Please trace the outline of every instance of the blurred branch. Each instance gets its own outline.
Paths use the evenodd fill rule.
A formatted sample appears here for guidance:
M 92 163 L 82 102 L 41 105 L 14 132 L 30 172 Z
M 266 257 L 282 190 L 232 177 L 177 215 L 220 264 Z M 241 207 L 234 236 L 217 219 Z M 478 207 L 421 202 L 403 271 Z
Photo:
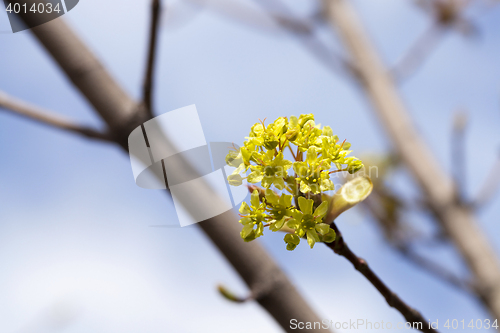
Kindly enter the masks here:
M 474 30 L 471 23 L 463 14 L 466 7 L 473 1 L 471 0 L 416 0 L 417 4 L 431 15 L 433 20 L 437 24 L 443 28 L 455 29 L 464 34 L 471 34 Z
M 400 199 L 391 193 L 385 193 L 387 192 L 385 188 L 381 188 L 380 184 L 376 184 L 380 186 L 374 186 L 373 193 L 361 204 L 375 219 L 379 226 L 382 230 L 385 237 L 390 243 L 397 243 L 405 241 L 409 238 L 407 230 L 407 226 L 403 225 L 400 217 L 401 213 L 404 208 Z
M 453 124 L 451 140 L 452 156 L 452 167 L 456 189 L 456 194 L 459 205 L 465 203 L 466 197 L 466 159 L 465 152 L 466 148 L 465 143 L 465 130 L 467 123 L 467 116 L 463 113 L 458 112 L 455 116 Z
M 350 2 L 345 0 L 323 0 L 331 24 L 338 32 L 353 60 L 358 70 L 358 81 L 361 88 L 371 102 L 375 110 L 403 161 L 409 169 L 423 192 L 428 198 L 432 211 L 443 228 L 457 247 L 465 260 L 474 277 L 474 284 L 478 286 L 480 298 L 489 310 L 493 317 L 500 318 L 500 268 L 497 256 L 485 236 L 479 228 L 478 224 L 470 210 L 456 203 L 454 187 L 450 177 L 443 172 L 432 155 L 415 127 L 391 77 L 376 52 Z
M 455 287 L 460 290 L 468 292 L 475 292 L 473 286 L 469 283 L 460 278 L 451 272 L 442 267 L 441 265 L 425 257 L 420 255 L 411 249 L 409 245 L 400 244 L 395 246 L 399 253 L 411 262 L 422 269 L 441 280 Z
M 154 74 L 155 62 L 157 50 L 157 46 L 159 19 L 161 11 L 161 0 L 151 0 L 151 21 L 149 37 L 149 44 L 145 77 L 144 78 L 142 99 L 147 111 L 151 117 L 153 116 L 152 103 L 152 94 L 154 83 Z
M 436 23 L 432 23 L 413 44 L 406 53 L 390 71 L 396 82 L 399 82 L 411 76 L 425 61 L 436 47 L 443 36 L 443 28 Z
M 239 303 L 244 303 L 249 301 L 255 299 L 255 298 L 252 293 L 245 297 L 238 296 L 233 293 L 234 292 L 229 291 L 226 287 L 222 285 L 218 285 L 217 289 L 222 296 L 228 300 L 232 302 Z
M 438 264 L 420 255 L 411 249 L 408 244 L 411 240 L 401 234 L 401 226 L 399 209 L 394 210 L 392 209 L 386 210 L 383 201 L 383 195 L 377 195 L 377 190 L 374 189 L 374 193 L 368 198 L 362 204 L 377 223 L 384 231 L 385 236 L 391 246 L 400 254 L 412 263 L 441 280 L 454 286 L 461 290 L 470 292 L 474 290 L 469 284 L 442 267 Z
M 385 299 L 389 305 L 400 312 L 409 323 L 422 323 L 422 332 L 437 332 L 437 331 L 428 327 L 428 324 L 424 317 L 416 310 L 408 305 L 383 282 L 368 265 L 365 260 L 356 256 L 350 249 L 344 240 L 342 235 L 335 223 L 333 221 L 330 226 L 336 231 L 336 238 L 334 242 L 330 243 L 323 243 L 337 254 L 344 257 L 353 264 L 354 268 L 360 272 L 380 293 Z
M 470 1 L 466 0 L 420 0 L 416 3 L 432 16 L 432 22 L 428 28 L 416 40 L 406 53 L 398 62 L 391 71 L 395 81 L 399 82 L 409 77 L 419 69 L 436 48 L 439 42 L 443 39 L 445 32 L 454 29 L 466 34 L 471 34 L 474 30 L 472 24 L 462 15 L 464 10 Z
M 60 18 L 30 29 L 33 34 L 49 53 L 68 77 L 106 122 L 121 147 L 127 152 L 128 148 L 128 134 L 150 118 L 144 108 L 138 108 L 136 102 L 124 92 L 95 56 L 65 22 Z M 197 224 L 213 242 L 234 268 L 252 291 L 257 290 L 259 295 L 257 301 L 282 327 L 286 331 L 290 331 L 290 319 L 306 322 L 321 321 L 297 291 L 285 274 L 258 243 L 244 243 L 239 236 L 240 231 L 235 214 L 232 210 Z M 187 200 L 207 205 L 205 198 L 214 196 L 214 191 L 206 182 L 200 182 L 198 189 L 188 198 L 180 198 L 182 205 Z M 170 140 L 165 137 L 162 142 L 170 149 L 174 149 Z M 194 168 L 185 161 L 180 161 L 183 168 Z M 27 16 L 20 15 L 22 19 L 29 20 Z M 320 332 L 321 328 L 309 331 Z M 28 0 L 30 6 L 35 0 Z
M 315 36 L 314 30 L 310 29 L 308 34 L 295 34 L 295 35 L 305 48 L 322 63 L 336 74 L 356 74 L 355 66 L 345 58 L 329 49 L 320 39 Z M 269 13 L 277 12 L 281 12 L 288 17 L 294 17 L 293 13 L 282 0 L 254 0 Z M 297 31 L 289 29 L 289 25 L 286 24 L 277 20 L 277 23 L 281 25 L 286 30 L 293 33 Z M 346 76 L 350 79 L 351 75 Z
M 260 28 L 266 27 L 266 15 L 272 19 L 282 29 L 298 39 L 304 47 L 309 52 L 328 68 L 338 74 L 352 71 L 352 67 L 343 57 L 327 47 L 320 39 L 315 36 L 315 28 L 312 20 L 305 20 L 297 17 L 285 4 L 278 0 L 255 0 L 265 10 L 265 15 L 249 6 L 232 0 L 212 0 L 208 1 L 202 0 L 189 0 L 189 2 L 199 5 L 205 5 L 216 12 L 234 20 L 240 23 L 244 23 L 253 27 Z
M 112 141 L 111 134 L 100 132 L 91 128 L 78 125 L 73 122 L 51 112 L 34 105 L 29 104 L 25 102 L 10 96 L 5 93 L 0 91 L 0 108 L 10 112 L 14 114 L 19 115 L 45 125 L 55 128 L 79 134 L 90 138 L 108 141 Z
M 390 154 L 386 156 L 367 157 L 365 160 L 365 173 L 370 167 L 377 166 L 377 176 L 372 179 L 374 187 L 371 195 L 362 202 L 363 207 L 381 229 L 388 244 L 392 246 L 397 252 L 413 264 L 426 271 L 437 278 L 458 288 L 463 291 L 471 292 L 475 292 L 470 284 L 463 280 L 444 268 L 439 264 L 425 257 L 420 255 L 412 249 L 411 243 L 415 243 L 415 233 L 409 228 L 409 224 L 403 223 L 403 215 L 408 209 L 421 210 L 425 208 L 423 204 L 413 207 L 404 202 L 402 197 L 391 188 L 386 185 L 389 176 L 395 169 L 400 167 L 399 158 L 394 154 Z M 436 239 L 440 236 L 446 238 L 445 234 L 441 233 L 425 240 L 418 239 L 418 245 L 433 246 L 443 243 L 444 239 Z
M 476 209 L 480 209 L 490 202 L 495 196 L 498 192 L 500 188 L 500 153 L 493 167 L 487 176 L 485 181 L 478 193 L 477 197 L 472 203 L 472 207 Z
M 247 25 L 253 28 L 264 30 L 267 32 L 277 31 L 281 29 L 276 26 L 276 22 L 280 23 L 281 28 L 286 27 L 288 30 L 298 34 L 309 34 L 313 29 L 312 22 L 307 20 L 270 11 L 265 13 L 246 4 L 240 1 L 230 0 L 186 0 L 190 3 L 199 7 L 204 7 L 209 9 L 216 13 L 233 20 L 238 23 Z

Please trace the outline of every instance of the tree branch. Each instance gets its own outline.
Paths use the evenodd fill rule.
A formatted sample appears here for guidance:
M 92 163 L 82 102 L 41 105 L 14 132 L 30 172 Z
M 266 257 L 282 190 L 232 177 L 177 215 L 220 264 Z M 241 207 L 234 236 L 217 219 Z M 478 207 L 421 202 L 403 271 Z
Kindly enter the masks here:
M 451 146 L 452 152 L 451 156 L 454 181 L 456 188 L 456 199 L 459 204 L 466 204 L 466 162 L 465 149 L 466 151 L 465 142 L 465 131 L 467 123 L 467 116 L 463 113 L 457 113 L 453 122 L 453 126 L 451 136 Z
M 476 199 L 472 203 L 472 207 L 475 209 L 480 209 L 490 202 L 494 198 L 496 193 L 500 190 L 500 156 L 498 156 L 497 160 L 491 170 L 488 174 L 484 183 L 481 187 L 478 193 Z
M 331 243 L 323 243 L 337 254 L 344 257 L 353 264 L 354 268 L 362 274 L 382 295 L 390 306 L 394 308 L 400 312 L 409 323 L 422 323 L 422 332 L 437 332 L 435 329 L 429 328 L 423 316 L 419 312 L 408 305 L 383 282 L 368 265 L 364 259 L 360 258 L 353 253 L 345 242 L 341 233 L 335 223 L 333 221 L 330 226 L 336 231 L 336 240 Z
M 465 207 L 456 204 L 454 187 L 450 177 L 443 172 L 421 138 L 414 126 L 391 78 L 371 43 L 350 3 L 345 0 L 323 0 L 332 26 L 336 28 L 358 69 L 358 77 L 360 86 L 369 99 L 403 161 L 407 165 L 423 192 L 427 195 L 432 211 L 443 228 L 449 235 L 459 250 L 473 274 L 475 282 L 480 291 L 481 299 L 489 310 L 493 317 L 500 318 L 500 267 L 495 253 L 484 235 L 479 228 L 477 222 L 470 211 Z
M 240 1 L 228 0 L 189 0 L 187 1 L 195 6 L 207 8 L 220 15 L 233 20 L 240 24 L 244 24 L 250 27 L 262 30 L 268 33 L 281 31 L 285 26 L 288 31 L 299 34 L 310 34 L 313 28 L 311 24 L 308 20 L 292 17 L 269 11 L 265 12 L 254 8 Z M 276 22 L 281 23 L 279 28 L 275 25 Z
M 399 253 L 406 258 L 411 262 L 422 269 L 441 280 L 453 286 L 462 291 L 469 292 L 475 292 L 474 287 L 469 283 L 458 277 L 454 274 L 444 268 L 440 265 L 427 258 L 420 255 L 411 249 L 410 246 L 400 244 L 395 246 Z
M 65 22 L 61 17 L 30 30 L 51 55 L 63 71 L 106 122 L 122 148 L 127 151 L 129 133 L 150 118 L 143 108 L 138 108 L 136 102 L 114 81 L 95 56 Z M 246 243 L 241 240 L 238 219 L 232 210 L 197 224 L 219 249 L 249 287 L 251 291 L 259 296 L 257 302 L 288 332 L 295 332 L 290 327 L 291 318 L 301 321 L 321 321 L 297 291 L 285 274 L 257 242 Z M 185 200 L 197 202 L 203 205 L 209 204 L 203 198 L 214 197 L 214 190 L 206 183 L 200 183 L 198 190 L 193 192 L 191 198 L 179 198 L 182 205 L 186 204 Z M 175 149 L 169 139 L 165 138 L 162 143 L 169 149 Z M 189 170 L 193 167 L 185 161 L 181 161 L 182 166 Z M 307 331 L 310 332 L 321 332 L 321 328 Z M 185 171 L 194 176 L 195 172 Z M 31 4 L 35 0 L 27 0 Z
M 424 257 L 413 251 L 409 245 L 406 244 L 410 241 L 405 237 L 399 234 L 392 235 L 395 231 L 385 230 L 384 231 L 389 244 L 394 248 L 403 256 L 415 265 L 441 280 L 463 291 L 471 292 L 475 292 L 474 288 L 468 283 L 464 281 L 438 264 Z M 368 212 L 377 221 L 379 226 L 386 229 L 395 228 L 400 225 L 399 218 L 399 214 L 388 215 L 382 207 L 384 207 L 375 190 L 370 197 L 363 201 L 362 205 Z
M 338 74 L 351 74 L 356 69 L 344 57 L 328 47 L 315 35 L 315 31 L 312 22 L 298 18 L 294 14 L 284 3 L 278 0 L 255 0 L 265 11 L 266 14 L 282 29 L 298 39 L 305 49 L 310 52 L 313 56 L 330 70 Z M 264 28 L 264 21 L 261 13 L 248 6 L 232 0 L 217 0 L 213 1 L 209 1 L 208 7 L 216 12 L 233 19 L 240 23 L 245 23 L 254 27 L 260 28 Z M 189 2 L 200 6 L 206 5 L 206 1 L 202 0 L 189 0 Z M 350 78 L 350 75 L 345 77 Z
M 410 77 L 428 58 L 432 52 L 437 46 L 443 35 L 443 27 L 436 22 L 433 22 L 415 42 L 401 58 L 395 66 L 390 70 L 396 82 L 400 82 Z
M 153 117 L 152 102 L 153 98 L 152 97 L 154 84 L 155 62 L 157 50 L 158 29 L 159 23 L 159 19 L 161 11 L 161 0 L 151 0 L 151 21 L 149 37 L 149 43 L 146 70 L 143 83 L 143 90 L 142 99 L 148 113 Z
M 294 28 L 297 24 L 293 25 L 289 22 L 301 22 L 297 19 L 292 19 L 294 16 L 291 10 L 281 0 L 255 0 L 283 29 L 293 34 L 305 48 L 307 50 L 319 61 L 336 74 L 351 74 L 355 73 L 355 69 L 352 63 L 338 54 L 329 49 L 319 38 L 315 36 L 312 26 L 301 30 Z M 282 13 L 285 15 L 276 15 L 277 11 Z M 287 20 L 282 20 L 282 17 L 290 18 Z M 349 79 L 352 76 L 348 75 Z
M 10 112 L 14 114 L 19 115 L 45 125 L 62 130 L 79 134 L 90 138 L 108 141 L 112 141 L 112 136 L 108 133 L 103 133 L 88 127 L 78 125 L 69 120 L 63 118 L 37 106 L 29 104 L 25 102 L 10 96 L 0 90 L 0 108 Z
M 396 82 L 399 82 L 411 76 L 428 58 L 431 53 L 435 50 L 447 31 L 454 29 L 460 31 L 465 34 L 470 34 L 474 30 L 472 25 L 462 14 L 471 1 L 467 0 L 439 0 L 437 1 L 420 1 L 419 4 L 425 10 L 431 14 L 433 22 L 413 44 L 395 67 L 391 71 Z

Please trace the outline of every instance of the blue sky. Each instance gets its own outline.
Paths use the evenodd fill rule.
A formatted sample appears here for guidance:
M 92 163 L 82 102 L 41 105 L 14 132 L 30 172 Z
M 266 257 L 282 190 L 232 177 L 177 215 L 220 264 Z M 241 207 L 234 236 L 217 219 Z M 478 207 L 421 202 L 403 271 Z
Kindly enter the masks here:
M 220 298 L 215 289 L 219 282 L 242 294 L 246 292 L 243 282 L 196 226 L 181 229 L 149 227 L 153 225 L 178 223 L 172 203 L 162 192 L 135 186 L 128 157 L 115 146 L 90 141 L 41 126 L 0 111 L 0 265 L 3 269 L 0 278 L 0 320 L 3 332 L 215 332 L 273 332 L 281 330 L 257 304 L 234 305 Z M 335 133 L 351 142 L 355 154 L 387 152 L 391 144 L 361 92 L 343 77 L 330 73 L 293 38 L 269 24 L 265 30 L 241 25 L 210 10 L 169 2 L 173 11 L 162 20 L 155 101 L 158 114 L 196 103 L 207 141 L 243 141 L 253 123 L 260 119 L 314 112 L 318 121 L 331 126 Z M 469 39 L 455 33 L 447 35 L 418 73 L 404 82 L 400 89 L 418 129 L 443 168 L 450 171 L 450 132 L 454 113 L 460 109 L 466 110 L 470 120 L 466 145 L 468 194 L 473 197 L 481 187 L 498 156 L 500 117 L 499 106 L 500 7 L 471 12 L 479 34 Z M 280 235 L 269 234 L 259 240 L 287 273 L 321 318 L 343 321 L 363 319 L 396 323 L 403 320 L 349 263 L 319 245 L 312 252 L 305 245 L 287 253 Z M 488 315 L 476 301 L 411 266 L 387 246 L 376 227 L 359 211 L 353 210 L 342 215 L 337 222 L 354 251 L 366 259 L 377 273 L 405 300 L 433 321 L 486 319 Z M 135 98 L 139 97 L 145 59 L 148 22 L 148 1 L 81 0 L 79 6 L 63 17 L 100 58 L 115 78 Z M 0 32 L 0 90 L 83 123 L 99 127 L 101 123 L 87 102 L 77 92 L 28 31 L 15 34 Z M 428 18 L 409 1 L 359 0 L 354 3 L 385 62 L 393 64 L 429 24 Z M 500 256 L 499 200 L 494 201 L 480 212 L 478 221 Z M 449 250 L 421 249 L 455 271 L 464 272 L 462 264 Z M 393 181 L 405 195 L 416 192 L 405 173 Z M 305 17 L 313 9 L 306 0 L 294 3 L 295 12 Z M 429 229 L 429 221 L 420 215 L 411 219 L 416 228 Z M 7 16 L 0 13 L 0 31 L 8 30 Z M 335 37 L 326 33 L 321 37 L 328 42 Z

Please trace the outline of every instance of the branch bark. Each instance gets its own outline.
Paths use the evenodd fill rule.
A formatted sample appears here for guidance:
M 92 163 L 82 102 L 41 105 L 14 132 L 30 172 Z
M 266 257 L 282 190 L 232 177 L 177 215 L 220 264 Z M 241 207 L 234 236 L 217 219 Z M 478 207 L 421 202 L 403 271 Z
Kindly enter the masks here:
M 380 293 L 385 299 L 389 305 L 399 311 L 409 323 L 412 323 L 412 328 L 414 323 L 422 323 L 422 332 L 436 333 L 437 331 L 429 327 L 425 319 L 419 312 L 408 305 L 383 282 L 369 266 L 365 260 L 357 256 L 351 251 L 334 221 L 330 225 L 336 231 L 336 238 L 334 242 L 330 243 L 323 243 L 339 255 L 344 257 L 353 264 L 354 268 L 360 272 Z
M 359 85 L 372 104 L 375 112 L 384 126 L 393 143 L 424 193 L 428 196 L 431 207 L 442 227 L 454 242 L 471 271 L 475 279 L 474 283 L 480 287 L 481 298 L 493 317 L 500 318 L 500 267 L 494 251 L 480 229 L 470 210 L 457 204 L 455 198 L 454 188 L 450 177 L 442 171 L 422 140 L 409 117 L 408 112 L 390 76 L 371 43 L 350 3 L 345 0 L 323 0 L 326 12 L 332 25 L 337 31 L 356 65 Z
M 451 159 L 453 166 L 452 172 L 454 184 L 456 188 L 456 199 L 460 204 L 465 205 L 468 201 L 466 188 L 467 181 L 466 170 L 466 137 L 467 117 L 464 112 L 459 112 L 455 114 L 455 118 L 453 122 L 451 137 Z
M 496 161 L 490 172 L 488 174 L 476 197 L 472 203 L 473 208 L 477 210 L 482 208 L 493 200 L 500 189 L 500 156 L 498 156 Z
M 137 107 L 137 103 L 123 91 L 94 55 L 62 19 L 59 18 L 31 29 L 32 33 L 45 48 L 68 77 L 106 122 L 117 141 L 126 152 L 128 148 L 128 136 L 131 131 L 149 119 L 147 111 L 144 107 Z M 288 332 L 297 331 L 290 328 L 290 320 L 320 322 L 319 318 L 300 295 L 284 273 L 257 242 L 244 243 L 239 236 L 240 229 L 235 214 L 230 211 L 197 224 L 219 249 L 257 297 L 257 302 Z M 203 198 L 214 195 L 214 191 L 205 183 L 190 199 L 203 204 Z M 165 145 L 172 145 L 169 140 L 165 138 Z M 321 332 L 320 328 L 307 332 Z
M 142 98 L 147 111 L 151 116 L 153 115 L 152 104 L 152 95 L 154 84 L 155 62 L 157 50 L 158 29 L 161 10 L 161 0 L 152 0 L 151 7 L 151 23 L 149 37 L 149 43 L 147 60 L 146 71 L 144 79 L 143 88 L 143 93 Z
M 14 114 L 19 115 L 54 128 L 76 133 L 90 138 L 108 141 L 112 141 L 112 136 L 106 132 L 100 132 L 94 129 L 76 124 L 73 122 L 51 112 L 34 105 L 25 102 L 8 95 L 0 90 L 0 108 L 10 112 Z

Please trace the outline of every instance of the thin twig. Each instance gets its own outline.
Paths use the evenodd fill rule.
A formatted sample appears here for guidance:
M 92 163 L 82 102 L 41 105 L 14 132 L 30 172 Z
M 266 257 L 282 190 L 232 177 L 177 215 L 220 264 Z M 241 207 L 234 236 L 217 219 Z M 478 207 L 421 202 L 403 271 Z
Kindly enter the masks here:
M 337 74 L 340 73 L 350 72 L 354 70 L 354 66 L 343 57 L 326 46 L 320 39 L 315 36 L 313 22 L 299 18 L 280 0 L 255 0 L 265 10 L 265 14 L 271 18 L 280 28 L 294 36 L 301 42 L 305 49 L 309 52 L 328 68 Z M 218 1 L 210 1 L 212 9 L 241 23 L 249 23 L 255 27 L 261 27 L 264 21 L 256 11 L 249 6 L 231 0 L 227 1 L 216 0 Z M 197 0 L 190 0 L 190 2 L 198 4 L 205 1 Z
M 400 82 L 410 77 L 425 61 L 437 46 L 443 35 L 443 27 L 436 22 L 433 22 L 414 43 L 394 67 L 390 71 L 396 82 Z
M 431 13 L 433 17 L 433 21 L 429 27 L 424 32 L 414 43 L 391 72 L 396 81 L 401 81 L 414 74 L 419 67 L 427 60 L 429 56 L 436 48 L 438 44 L 443 38 L 445 32 L 454 29 L 461 30 L 465 33 L 470 33 L 473 29 L 469 21 L 464 18 L 462 14 L 471 1 L 467 0 L 462 1 L 448 0 L 440 1 L 422 1 L 421 4 L 425 10 Z
M 331 226 L 335 231 L 337 235 L 335 241 L 331 243 L 324 243 L 330 248 L 339 255 L 344 257 L 353 264 L 354 268 L 360 272 L 381 294 L 386 300 L 389 305 L 400 312 L 409 323 L 421 323 L 421 332 L 438 332 L 430 327 L 427 322 L 420 312 L 408 305 L 383 282 L 368 265 L 365 260 L 355 255 L 350 249 L 344 240 L 342 235 L 334 222 L 332 222 Z
M 484 183 L 478 193 L 477 197 L 472 204 L 472 208 L 479 209 L 483 207 L 489 202 L 493 199 L 500 189 L 500 155 L 496 162 L 486 178 Z
M 463 113 L 457 113 L 455 116 L 451 137 L 452 159 L 454 182 L 455 182 L 457 199 L 459 203 L 464 203 L 466 194 L 466 177 L 465 142 L 465 130 L 467 123 L 467 116 Z
M 241 296 L 237 295 L 231 291 L 230 291 L 224 286 L 220 284 L 216 287 L 221 295 L 228 300 L 237 303 L 245 303 L 256 299 L 256 298 L 252 292 L 245 296 Z
M 456 275 L 440 266 L 440 265 L 425 257 L 420 255 L 414 251 L 407 245 L 395 245 L 395 246 L 399 253 L 411 262 L 436 277 L 445 282 L 446 282 L 460 290 L 468 292 L 475 292 L 474 287 L 468 282 L 456 276 Z
M 268 12 L 264 13 L 260 10 L 241 1 L 227 0 L 212 0 L 208 1 L 204 0 L 188 0 L 189 3 L 199 7 L 204 7 L 220 15 L 233 20 L 240 24 L 244 24 L 252 28 L 258 29 L 268 33 L 282 32 L 282 27 L 277 27 L 276 22 L 280 22 L 284 26 L 293 31 L 300 34 L 309 34 L 313 28 L 311 20 L 292 17 L 272 12 Z
M 30 119 L 49 126 L 71 132 L 80 134 L 90 138 L 108 141 L 113 141 L 111 135 L 107 133 L 100 132 L 94 129 L 76 124 L 71 121 L 64 118 L 51 112 L 34 105 L 29 104 L 25 102 L 10 96 L 5 93 L 0 91 L 0 108 L 10 112 Z
M 420 255 L 411 249 L 411 247 L 406 243 L 408 242 L 407 238 L 402 236 L 397 237 L 391 237 L 390 231 L 385 231 L 389 243 L 398 251 L 398 252 L 412 263 L 422 269 L 439 279 L 463 291 L 470 292 L 476 292 L 469 282 L 463 281 L 463 280 L 444 268 L 440 265 Z M 380 194 L 376 195 L 377 191 L 374 191 L 370 197 L 363 202 L 363 206 L 372 216 L 382 228 L 387 228 L 392 225 L 394 229 L 401 225 L 398 214 L 392 217 L 377 207 L 385 206 L 381 203 Z
M 329 69 L 336 74 L 350 74 L 345 77 L 351 79 L 351 74 L 356 73 L 355 66 L 342 56 L 328 47 L 316 36 L 312 25 L 302 24 L 300 19 L 297 19 L 291 10 L 281 0 L 255 0 L 277 24 L 297 38 L 306 50 L 310 52 L 314 57 Z
M 151 7 L 151 21 L 149 39 L 149 44 L 147 62 L 146 71 L 144 79 L 142 100 L 150 116 L 154 115 L 153 114 L 152 107 L 152 97 L 154 81 L 154 75 L 155 61 L 157 50 L 157 39 L 158 33 L 159 19 L 161 11 L 161 4 L 160 0 L 152 0 Z

